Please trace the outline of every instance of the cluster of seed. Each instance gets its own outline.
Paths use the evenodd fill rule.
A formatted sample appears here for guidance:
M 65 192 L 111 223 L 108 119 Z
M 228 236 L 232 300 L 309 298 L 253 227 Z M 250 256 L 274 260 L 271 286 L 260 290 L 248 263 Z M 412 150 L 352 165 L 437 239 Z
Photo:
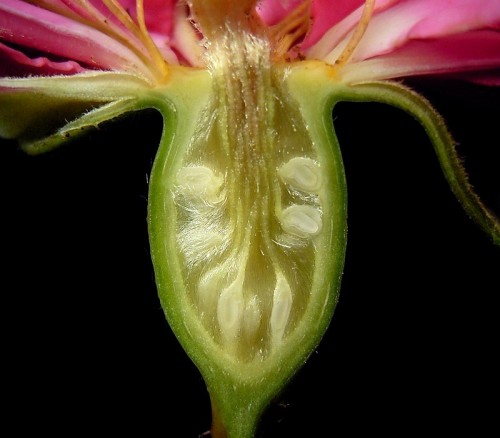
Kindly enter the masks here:
M 278 173 L 282 181 L 287 187 L 290 192 L 301 202 L 300 204 L 294 203 L 282 210 L 279 219 L 283 230 L 294 238 L 287 240 L 299 243 L 319 234 L 322 228 L 321 207 L 317 196 L 321 188 L 322 180 L 319 166 L 314 160 L 304 157 L 296 157 L 291 159 L 278 169 Z
M 264 317 L 267 321 L 268 345 L 272 350 L 282 342 L 289 322 L 294 298 L 292 288 L 279 266 L 275 266 L 275 285 L 269 302 L 263 304 L 264 298 L 256 294 L 245 294 L 245 277 L 249 256 L 250 236 L 244 239 L 242 247 L 228 252 L 229 256 L 205 271 L 198 279 L 194 288 L 197 305 L 201 316 L 212 315 L 207 323 L 212 331 L 215 322 L 217 327 L 215 331 L 220 342 L 229 350 L 237 350 L 239 341 L 243 338 L 248 339 L 259 338 L 257 333 L 262 326 Z M 181 230 L 181 250 L 185 255 L 186 260 L 209 260 L 203 254 L 215 254 L 212 248 L 231 247 L 231 234 L 224 235 L 212 222 L 210 218 L 216 216 L 210 212 L 217 209 L 222 200 L 224 178 L 205 166 L 187 166 L 180 169 L 177 175 L 177 192 L 190 206 L 190 218 Z M 322 184 L 319 166 L 313 159 L 301 157 L 296 157 L 289 160 L 278 169 L 278 175 L 282 183 L 292 195 L 290 199 L 294 201 L 276 213 L 283 232 L 284 239 L 297 245 L 304 245 L 321 232 L 322 226 L 322 218 L 318 194 Z

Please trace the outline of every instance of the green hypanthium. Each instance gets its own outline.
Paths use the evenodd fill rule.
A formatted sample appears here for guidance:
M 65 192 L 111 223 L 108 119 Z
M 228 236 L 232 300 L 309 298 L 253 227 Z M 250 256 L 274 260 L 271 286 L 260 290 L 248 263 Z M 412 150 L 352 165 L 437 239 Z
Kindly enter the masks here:
M 202 372 L 211 394 L 215 428 L 223 427 L 236 436 L 250 436 L 256 420 L 270 400 L 301 365 L 319 341 L 331 318 L 338 296 L 343 266 L 346 241 L 346 189 L 341 154 L 331 127 L 332 90 L 316 87 L 315 65 L 292 69 L 287 65 L 271 67 L 264 47 L 253 44 L 242 53 L 251 58 L 244 64 L 240 59 L 214 66 L 210 76 L 196 77 L 196 95 L 182 93 L 172 97 L 173 110 L 166 106 L 167 124 L 150 180 L 149 226 L 152 254 L 160 298 L 168 320 L 186 350 Z

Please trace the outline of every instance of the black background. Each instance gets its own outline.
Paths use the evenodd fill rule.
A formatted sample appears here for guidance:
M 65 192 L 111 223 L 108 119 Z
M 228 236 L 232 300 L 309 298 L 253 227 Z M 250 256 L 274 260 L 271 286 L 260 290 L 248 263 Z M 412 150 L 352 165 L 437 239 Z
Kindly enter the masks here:
M 14 426 L 17 434 L 45 432 L 63 436 L 129 433 L 136 436 L 194 438 L 210 428 L 210 403 L 202 379 L 169 330 L 157 298 L 148 246 L 146 218 L 148 178 L 161 131 L 161 119 L 154 111 L 144 111 L 108 125 L 64 147 L 43 156 L 30 157 L 19 151 L 13 142 L 3 141 L 0 149 L 1 253 L 2 371 L 3 427 Z M 259 437 L 353 436 L 365 432 L 404 436 L 411 432 L 438 433 L 496 430 L 494 402 L 498 393 L 498 294 L 500 290 L 500 251 L 466 216 L 445 183 L 432 148 L 419 126 L 401 111 L 377 104 L 341 104 L 333 114 L 344 157 L 349 191 L 349 236 L 343 286 L 334 318 L 320 346 L 265 416 Z M 487 202 L 500 214 L 499 91 L 450 81 L 414 81 L 410 84 L 429 98 L 446 119 L 475 186 Z

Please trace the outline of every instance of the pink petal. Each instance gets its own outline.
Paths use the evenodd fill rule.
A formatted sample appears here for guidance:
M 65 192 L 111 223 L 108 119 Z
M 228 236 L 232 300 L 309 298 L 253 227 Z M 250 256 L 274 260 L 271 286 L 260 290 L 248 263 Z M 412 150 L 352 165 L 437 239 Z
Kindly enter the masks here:
M 487 86 L 500 86 L 500 69 L 496 69 L 488 72 L 482 73 L 472 73 L 460 74 L 459 77 L 465 80 L 479 84 Z
M 77 61 L 85 64 L 92 68 L 123 70 L 149 75 L 149 71 L 134 53 L 114 39 L 90 27 L 42 8 L 17 0 L 1 0 L 0 5 L 0 36 L 3 40 L 67 59 Z
M 398 3 L 374 16 L 361 43 L 356 50 L 353 60 L 358 60 L 370 58 L 391 52 L 404 45 L 409 41 L 415 39 L 422 39 L 439 38 L 474 30 L 493 28 L 500 28 L 500 1 L 494 0 L 406 0 Z
M 185 64 L 196 66 L 200 66 L 201 58 L 201 53 L 200 36 L 189 20 L 189 7 L 185 1 L 173 0 L 144 0 L 145 23 L 153 40 L 168 63 L 173 64 L 178 64 L 179 60 Z M 127 10 L 131 12 L 132 17 L 136 18 L 135 9 L 136 0 L 120 0 L 120 3 L 125 6 Z
M 343 39 L 348 38 L 349 34 L 356 26 L 361 16 L 364 6 L 364 1 L 360 0 L 342 0 L 339 4 L 344 6 L 338 13 L 330 12 L 328 8 L 330 6 L 330 10 L 336 11 L 337 7 L 333 8 L 332 5 L 327 5 L 333 0 L 317 0 L 313 5 L 313 25 L 309 34 L 301 45 L 302 50 L 306 51 L 307 55 L 314 58 L 325 59 L 331 51 L 335 49 Z M 377 0 L 373 11 L 374 15 L 381 13 L 399 3 L 406 0 Z M 357 5 L 357 9 L 348 6 Z
M 500 32 L 495 30 L 500 30 L 500 1 L 492 0 L 402 0 L 394 2 L 382 0 L 376 3 L 377 9 L 361 41 L 347 65 L 343 67 L 343 76 L 351 81 L 368 80 L 426 74 L 484 71 L 491 72 L 500 67 Z M 308 57 L 317 58 L 333 63 L 338 58 L 357 23 L 360 13 L 359 8 L 332 28 L 313 46 L 306 53 Z
M 202 36 L 191 23 L 189 19 L 190 10 L 181 4 L 175 8 L 174 25 L 172 35 L 169 42 L 171 48 L 179 55 L 180 61 L 184 64 L 201 67 L 204 66 L 203 54 L 201 42 Z
M 500 33 L 492 30 L 483 30 L 464 33 L 434 40 L 412 40 L 398 50 L 371 59 L 349 64 L 342 69 L 342 79 L 350 83 L 410 76 L 434 74 L 460 74 L 464 77 L 472 78 L 476 81 L 493 84 L 500 83 L 500 76 L 495 76 L 500 70 Z
M 301 46 L 306 49 L 317 42 L 325 33 L 329 29 L 365 3 L 364 0 L 311 0 L 311 28 L 307 36 Z M 275 24 L 282 20 L 294 10 L 303 0 L 264 0 L 258 3 L 257 11 L 264 23 L 270 26 Z M 380 10 L 401 0 L 378 0 L 376 8 Z
M 177 6 L 187 9 L 187 5 L 176 0 L 144 0 L 144 7 L 145 23 L 149 33 L 155 44 L 166 61 L 170 64 L 179 64 L 177 54 L 172 50 L 171 43 L 171 38 L 175 22 L 175 10 L 179 8 Z M 141 43 L 124 27 L 101 0 L 89 0 L 105 19 L 112 23 L 114 31 L 125 39 L 132 41 L 138 48 Z M 137 9 L 136 0 L 117 0 L 137 24 Z M 48 0 L 52 2 L 62 2 L 71 6 L 79 15 L 84 16 L 88 15 L 85 11 L 80 9 L 75 5 L 73 0 Z M 90 21 L 94 21 L 96 17 L 89 17 Z
M 364 0 L 341 0 L 337 1 L 327 0 L 315 0 L 312 4 L 312 8 L 311 15 L 313 20 L 310 32 L 302 46 L 306 48 L 317 42 L 324 34 L 329 29 L 363 4 Z
M 144 8 L 145 20 L 147 28 L 151 32 L 163 35 L 164 37 L 172 34 L 174 15 L 174 11 L 176 4 L 181 3 L 177 0 L 144 0 Z M 131 16 L 135 21 L 137 17 L 136 6 L 136 0 L 119 0 L 119 2 L 123 7 Z M 110 16 L 109 11 L 105 4 L 100 0 L 90 0 L 90 3 L 105 16 Z M 72 0 L 48 0 L 52 2 L 63 3 L 72 3 Z
M 172 34 L 174 21 L 175 9 L 177 3 L 180 3 L 175 0 L 144 0 L 145 20 L 149 31 L 166 36 L 170 36 Z M 128 0 L 134 3 L 134 0 Z
M 283 19 L 304 0 L 263 0 L 258 3 L 256 10 L 259 15 L 265 24 L 271 26 L 277 23 Z
M 56 62 L 52 61 L 44 57 L 30 58 L 21 52 L 0 43 L 0 76 L 7 77 L 16 77 L 36 75 L 70 75 L 80 73 L 86 70 L 74 61 Z

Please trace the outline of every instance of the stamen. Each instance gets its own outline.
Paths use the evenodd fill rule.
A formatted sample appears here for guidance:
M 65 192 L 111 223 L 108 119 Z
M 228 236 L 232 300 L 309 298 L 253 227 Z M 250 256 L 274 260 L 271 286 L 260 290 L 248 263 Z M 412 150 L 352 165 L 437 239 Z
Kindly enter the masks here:
M 143 0 L 137 0 L 136 4 L 139 26 L 134 22 L 129 14 L 117 0 L 103 0 L 103 2 L 106 6 L 123 25 L 128 30 L 143 44 L 151 58 L 153 64 L 156 68 L 156 72 L 159 78 L 164 78 L 168 72 L 168 68 L 163 58 L 158 49 L 152 40 L 146 27 L 144 21 Z
M 138 26 L 133 20 L 128 13 L 117 0 L 102 0 L 103 2 L 119 23 L 110 20 L 88 0 L 66 0 L 59 3 L 48 0 L 29 0 L 33 3 L 61 15 L 83 23 L 111 37 L 129 49 L 143 62 L 146 67 L 152 67 L 151 72 L 158 80 L 163 80 L 168 72 L 168 67 L 160 51 L 153 41 L 145 25 L 143 0 L 136 0 Z
M 303 2 L 293 10 L 291 14 L 278 23 L 271 27 L 271 32 L 270 37 L 273 44 L 273 54 L 275 59 L 283 59 L 293 45 L 308 32 L 310 25 L 310 9 L 311 1 L 309 0 Z
M 123 7 L 117 0 L 103 0 L 103 2 L 107 7 L 124 26 L 131 32 L 136 36 L 139 37 L 140 33 L 138 30 L 137 26 L 128 13 Z
M 365 0 L 364 8 L 360 19 L 347 45 L 342 52 L 335 62 L 335 66 L 341 66 L 345 65 L 352 55 L 354 51 L 360 42 L 368 26 L 371 19 L 375 3 L 375 0 Z
M 162 77 L 166 76 L 168 69 L 165 61 L 158 48 L 152 39 L 147 29 L 145 22 L 143 0 L 137 0 L 136 2 L 137 18 L 140 30 L 143 37 L 142 41 L 147 49 L 153 60 L 159 68 L 163 74 Z
M 74 10 L 80 15 L 85 18 L 84 23 L 110 36 L 118 41 L 128 48 L 134 53 L 147 65 L 149 60 L 146 55 L 136 44 L 142 42 L 139 40 L 130 38 L 130 34 L 126 33 L 125 30 L 131 31 L 127 26 L 126 29 L 122 29 L 112 21 L 109 20 L 87 0 L 73 0 L 72 7 L 77 6 L 79 7 Z M 121 24 L 123 21 L 119 20 Z M 135 34 L 133 36 L 137 38 Z

